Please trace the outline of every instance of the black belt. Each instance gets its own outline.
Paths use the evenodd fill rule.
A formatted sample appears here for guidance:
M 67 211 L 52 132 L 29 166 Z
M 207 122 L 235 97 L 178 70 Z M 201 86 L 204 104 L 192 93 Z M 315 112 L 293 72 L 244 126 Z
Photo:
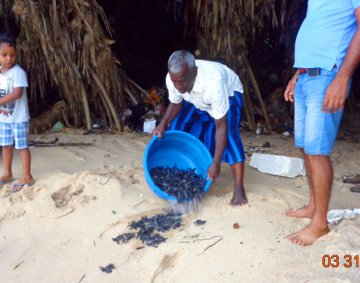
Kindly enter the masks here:
M 298 70 L 300 74 L 308 74 L 310 76 L 316 76 L 320 75 L 320 70 L 322 69 L 318 68 L 299 68 Z
M 298 70 L 300 74 L 308 74 L 310 76 L 317 76 L 321 74 L 321 68 L 299 68 Z M 333 68 L 333 70 L 337 68 L 337 67 L 336 63 Z

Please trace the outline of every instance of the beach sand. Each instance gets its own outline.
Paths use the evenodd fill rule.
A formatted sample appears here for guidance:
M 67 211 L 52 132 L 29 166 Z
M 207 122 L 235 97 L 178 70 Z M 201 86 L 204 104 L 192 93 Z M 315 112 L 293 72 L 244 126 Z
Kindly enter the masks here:
M 300 247 L 292 244 L 284 237 L 305 227 L 310 220 L 287 218 L 284 213 L 287 209 L 301 207 L 308 202 L 308 190 L 306 176 L 292 179 L 264 174 L 246 165 L 245 183 L 249 204 L 243 207 L 230 207 L 229 203 L 232 196 L 232 180 L 230 166 L 223 165 L 221 175 L 203 197 L 200 209 L 196 212 L 183 216 L 184 226 L 166 234 L 167 241 L 156 248 L 145 246 L 135 239 L 125 244 L 118 245 L 111 239 L 122 233 L 128 232 L 127 224 L 144 216 L 150 216 L 170 207 L 169 203 L 154 195 L 145 181 L 142 165 L 143 152 L 150 137 L 137 134 L 105 135 L 82 135 L 61 133 L 42 136 L 31 136 L 30 140 L 58 138 L 60 142 L 90 142 L 92 146 L 32 147 L 32 170 L 36 183 L 31 188 L 26 187 L 19 193 L 11 194 L 7 192 L 8 184 L 0 190 L 0 282 L 12 283 L 69 282 L 278 282 L 360 282 L 360 266 L 344 268 L 344 256 L 348 254 L 354 257 L 360 254 L 360 216 L 352 220 L 343 219 L 338 225 L 330 225 L 331 232 L 317 241 L 311 247 Z M 342 184 L 342 176 L 360 173 L 360 144 L 340 139 L 336 145 L 332 157 L 335 173 L 330 209 L 360 208 L 360 193 L 349 192 L 350 185 Z M 258 135 L 246 133 L 241 136 L 246 147 L 270 153 L 292 156 L 300 156 L 298 150 L 294 147 L 292 138 L 279 135 Z M 339 267 L 323 268 L 322 259 L 325 254 L 340 256 Z M 21 166 L 19 154 L 15 152 L 13 167 L 15 177 L 20 178 Z M 116 267 L 111 274 L 104 273 L 99 269 L 111 263 Z M 197 226 L 192 223 L 198 219 L 206 220 L 205 226 Z M 261 147 L 266 142 L 270 142 L 271 148 Z M 234 223 L 239 223 L 239 230 L 233 227 Z

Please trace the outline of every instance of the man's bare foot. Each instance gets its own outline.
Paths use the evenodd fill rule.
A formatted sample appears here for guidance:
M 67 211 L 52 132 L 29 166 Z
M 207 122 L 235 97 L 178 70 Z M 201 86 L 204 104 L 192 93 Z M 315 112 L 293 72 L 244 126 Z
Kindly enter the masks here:
M 294 244 L 296 244 L 302 246 L 307 246 L 312 244 L 319 238 L 325 235 L 329 232 L 329 228 L 327 226 L 323 228 L 317 227 L 313 225 L 309 225 L 302 230 L 300 231 L 287 236 L 287 239 Z
M 230 202 L 230 205 L 235 206 L 240 206 L 245 205 L 248 201 L 245 192 L 244 188 L 243 188 L 234 189 L 234 191 L 233 196 Z
M 309 206 L 305 206 L 296 210 L 290 209 L 285 212 L 285 215 L 289 217 L 302 218 L 312 218 L 314 213 L 315 207 Z

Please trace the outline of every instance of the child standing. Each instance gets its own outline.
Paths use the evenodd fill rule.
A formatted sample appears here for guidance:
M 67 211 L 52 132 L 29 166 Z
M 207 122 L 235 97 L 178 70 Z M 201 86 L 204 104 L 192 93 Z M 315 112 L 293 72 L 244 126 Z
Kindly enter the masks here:
M 32 185 L 34 180 L 31 174 L 31 157 L 28 145 L 29 119 L 29 115 L 26 88 L 28 87 L 27 76 L 25 72 L 20 66 L 16 64 L 16 41 L 11 35 L 4 33 L 0 35 L 0 146 L 2 146 L 3 170 L 3 174 L 0 178 L 0 187 L 13 180 L 12 168 L 13 148 L 19 149 L 22 162 L 23 173 L 22 178 L 11 187 L 10 191 L 15 192 L 19 191 L 26 185 Z

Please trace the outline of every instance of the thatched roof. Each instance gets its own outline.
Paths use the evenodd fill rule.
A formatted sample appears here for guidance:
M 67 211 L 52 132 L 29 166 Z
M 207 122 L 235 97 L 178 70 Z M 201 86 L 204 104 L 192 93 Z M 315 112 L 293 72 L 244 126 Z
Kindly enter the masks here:
M 139 96 L 144 95 L 144 91 L 133 82 L 129 80 L 122 69 L 121 64 L 113 55 L 110 46 L 115 42 L 111 39 L 112 30 L 102 9 L 95 0 L 73 0 L 67 1 L 45 0 L 38 1 L 34 0 L 0 0 L 0 16 L 6 17 L 11 9 L 19 23 L 20 31 L 18 38 L 18 51 L 21 64 L 28 72 L 31 88 L 31 99 L 34 104 L 46 98 L 46 85 L 50 84 L 53 89 L 57 89 L 61 97 L 65 100 L 67 107 L 67 113 L 75 126 L 82 126 L 91 127 L 91 113 L 97 113 L 113 128 L 120 129 L 117 113 L 129 103 L 137 104 Z
M 243 0 L 239 1 L 227 0 L 211 1 L 213 0 L 197 0 L 193 1 L 185 1 L 185 11 L 187 26 L 194 27 L 197 38 L 197 46 L 200 56 L 215 59 L 224 59 L 228 65 L 238 72 L 245 87 L 245 113 L 250 128 L 255 129 L 254 102 L 259 108 L 259 114 L 263 116 L 267 124 L 271 129 L 271 122 L 268 116 L 263 98 L 254 70 L 255 64 L 248 58 L 255 53 L 260 40 L 268 45 L 279 46 L 279 43 L 289 30 L 289 23 L 295 19 L 299 18 L 300 6 L 306 1 L 297 1 L 253 0 Z M 291 63 L 284 66 L 288 73 L 286 76 L 288 78 L 291 71 Z M 271 38 L 270 31 L 278 30 L 275 38 Z M 269 69 L 267 65 L 264 69 Z

